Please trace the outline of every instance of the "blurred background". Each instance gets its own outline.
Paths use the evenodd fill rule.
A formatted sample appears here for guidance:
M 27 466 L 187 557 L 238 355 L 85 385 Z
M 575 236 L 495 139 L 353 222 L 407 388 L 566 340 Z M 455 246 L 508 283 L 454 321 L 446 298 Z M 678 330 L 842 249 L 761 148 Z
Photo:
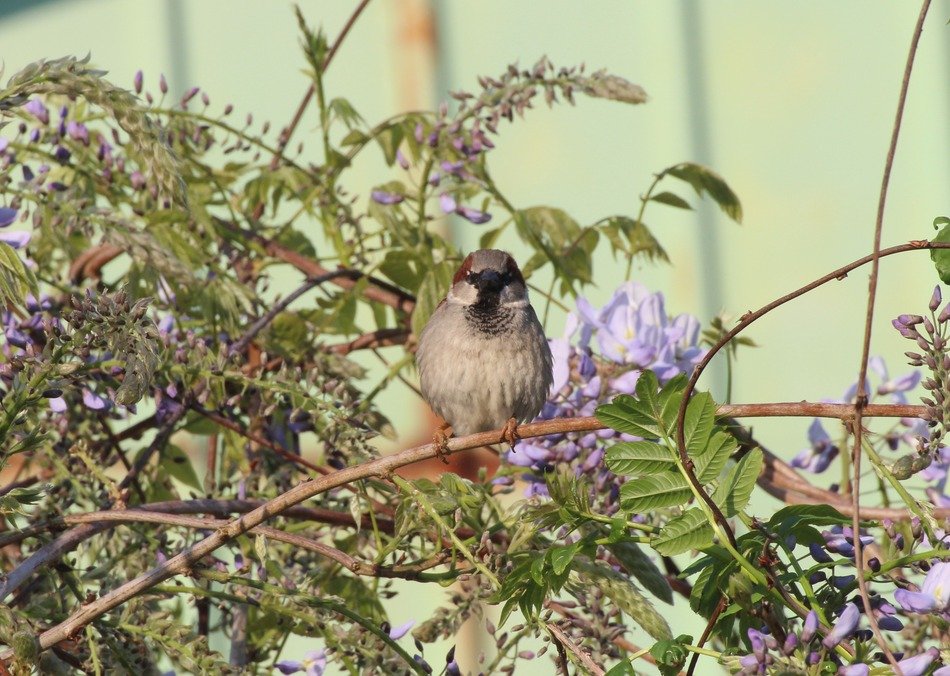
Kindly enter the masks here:
M 681 161 L 702 162 L 722 175 L 743 202 L 744 224 L 731 223 L 713 204 L 699 200 L 685 184 L 669 185 L 698 208 L 688 212 L 651 204 L 644 219 L 671 256 L 672 266 L 636 264 L 634 278 L 666 295 L 669 313 L 691 312 L 705 323 L 722 311 L 736 318 L 870 251 L 878 194 L 917 3 L 696 1 L 658 3 L 634 1 L 515 3 L 504 1 L 372 0 L 336 56 L 325 82 L 328 97 L 345 96 L 370 125 L 400 111 L 435 108 L 451 91 L 477 88 L 477 75 L 500 75 L 510 62 L 528 67 L 545 54 L 558 66 L 603 68 L 643 86 L 651 99 L 643 106 L 579 98 L 577 106 L 540 107 L 503 129 L 488 164 L 514 206 L 551 205 L 563 208 L 582 224 L 615 214 L 634 216 L 654 173 Z M 271 121 L 274 135 L 290 120 L 308 85 L 292 5 L 278 2 L 218 0 L 4 0 L 0 5 L 0 53 L 7 77 L 36 59 L 86 54 L 117 83 L 131 88 L 135 71 L 144 70 L 147 90 L 157 91 L 160 73 L 168 77 L 173 101 L 190 86 L 200 86 L 218 107 L 231 102 L 238 114 Z M 869 270 L 863 269 L 767 316 L 748 331 L 760 347 L 740 351 L 733 390 L 734 403 L 837 399 L 856 378 Z M 933 236 L 933 217 L 950 215 L 950 26 L 950 0 L 934 2 L 921 40 L 890 189 L 883 238 L 884 246 Z M 923 311 L 936 279 L 926 252 L 883 260 L 872 353 L 884 357 L 894 375 L 906 371 L 903 341 L 889 323 L 898 313 Z M 397 382 L 380 402 L 401 435 L 396 449 L 428 438 L 426 406 Z M 786 459 L 806 445 L 807 420 L 755 420 L 756 437 Z M 356 0 L 300 3 L 310 25 L 322 25 L 332 42 L 355 7 Z M 623 278 L 626 261 L 614 261 L 604 242 L 588 297 L 596 307 L 606 301 Z M 351 171 L 349 190 L 368 197 L 371 186 L 392 178 L 379 153 Z M 481 229 L 467 222 L 446 222 L 460 248 L 475 249 Z M 307 144 L 318 133 L 314 111 L 308 110 L 294 138 Z M 724 397 L 724 371 L 718 367 L 700 384 Z M 699 634 L 693 615 L 670 611 L 678 629 Z M 394 626 L 412 618 L 412 608 L 392 607 Z M 546 331 L 561 336 L 564 314 L 553 313 Z M 304 156 L 318 163 L 318 143 L 309 143 Z M 478 632 L 472 632 L 469 654 L 478 651 Z

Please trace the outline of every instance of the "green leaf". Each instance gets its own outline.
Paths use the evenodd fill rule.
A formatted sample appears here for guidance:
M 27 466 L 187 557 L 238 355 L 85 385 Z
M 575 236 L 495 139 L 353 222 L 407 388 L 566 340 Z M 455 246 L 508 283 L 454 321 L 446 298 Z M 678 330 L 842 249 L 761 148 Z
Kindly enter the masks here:
M 396 162 L 396 153 L 404 137 L 402 126 L 394 125 L 378 132 L 376 136 L 376 140 L 383 152 L 386 163 L 391 166 Z
M 610 241 L 614 253 L 619 251 L 630 257 L 643 256 L 650 261 L 660 260 L 664 262 L 669 262 L 668 255 L 646 226 L 645 224 L 625 216 L 612 216 L 594 224 Z
M 678 208 L 683 209 L 692 210 L 692 207 L 686 200 L 672 192 L 664 191 L 650 197 L 650 200 Z
M 363 123 L 363 119 L 353 107 L 348 100 L 341 98 L 335 98 L 328 103 L 327 108 L 331 116 L 335 117 L 343 122 L 347 128 L 351 129 Z
M 731 470 L 712 495 L 712 499 L 722 510 L 726 517 L 734 516 L 747 505 L 763 464 L 763 455 L 761 449 L 756 448 L 741 458 Z
M 654 659 L 662 676 L 674 676 L 680 673 L 690 653 L 686 646 L 693 642 L 692 636 L 686 635 L 680 635 L 675 639 L 659 641 L 650 648 L 650 654 Z
M 659 436 L 657 429 L 651 417 L 639 410 L 635 399 L 629 395 L 617 395 L 612 403 L 598 406 L 595 411 L 595 415 L 601 423 L 617 431 L 637 436 L 655 438 Z
M 345 135 L 340 142 L 341 146 L 345 147 L 365 144 L 370 138 L 367 134 L 357 129 L 353 129 Z
M 737 223 L 742 223 L 742 209 L 739 199 L 720 175 L 708 168 L 695 163 L 685 162 L 666 169 L 661 175 L 670 175 L 685 181 L 689 183 L 699 195 L 706 194 L 718 204 L 724 213 Z
M 628 540 L 622 540 L 606 546 L 617 559 L 625 571 L 633 576 L 649 591 L 662 600 L 669 604 L 673 602 L 672 590 L 666 578 L 653 561 L 636 543 Z
M 566 293 L 574 293 L 575 282 L 589 283 L 593 281 L 591 257 L 599 236 L 596 228 L 581 228 L 573 218 L 562 210 L 550 207 L 540 206 L 516 211 L 514 217 L 518 235 L 540 254 L 532 257 L 521 269 L 526 277 L 545 264 L 551 263 L 554 268 L 556 278 L 566 284 Z
M 793 534 L 801 544 L 809 544 L 814 541 L 814 535 L 817 531 L 816 527 L 832 525 L 842 525 L 851 523 L 851 518 L 844 515 L 830 505 L 790 505 L 776 511 L 768 521 L 768 527 L 783 539 Z
M 424 273 L 424 267 L 418 256 L 412 252 L 401 249 L 393 249 L 388 252 L 380 265 L 380 271 L 396 284 L 405 289 L 417 289 L 421 284 Z
M 316 258 L 317 254 L 309 237 L 300 231 L 293 228 L 286 228 L 274 239 L 281 245 L 295 252 L 311 258 Z
M 635 476 L 651 474 L 667 471 L 675 468 L 675 461 L 671 449 L 649 441 L 618 442 L 606 451 L 606 464 L 609 469 L 616 474 L 624 476 Z
M 23 507 L 27 505 L 35 504 L 41 500 L 48 490 L 44 487 L 25 487 L 15 488 L 0 496 L 0 515 L 7 517 L 13 514 L 27 515 L 28 513 Z
M 658 392 L 659 385 L 656 375 L 650 369 L 642 372 L 637 382 L 635 396 L 625 395 L 618 395 L 611 404 L 603 405 L 596 409 L 595 415 L 601 422 L 615 430 L 642 437 L 657 438 L 669 435 L 673 427 L 681 398 L 680 394 L 686 383 L 685 378 L 677 377 L 670 381 Z
M 688 456 L 694 458 L 705 450 L 710 438 L 715 420 L 716 405 L 711 396 L 708 392 L 697 392 L 688 403 L 684 420 L 684 437 Z
M 694 472 L 699 482 L 705 485 L 717 478 L 722 471 L 731 455 L 738 449 L 738 444 L 730 434 L 722 431 L 717 431 L 711 437 L 705 450 L 700 454 L 694 457 Z
M 657 552 L 665 556 L 673 556 L 694 549 L 700 549 L 713 543 L 714 532 L 701 508 L 692 507 L 681 515 L 670 520 L 662 529 L 660 533 L 650 542 Z
M 571 545 L 561 546 L 556 546 L 549 549 L 547 555 L 550 561 L 551 567 L 555 575 L 562 575 L 570 565 L 581 546 L 581 542 L 576 542 Z
M 412 329 L 416 337 L 420 334 L 432 313 L 445 296 L 451 284 L 453 270 L 445 261 L 436 265 L 426 273 L 416 295 L 416 302 L 412 316 Z
M 26 267 L 13 248 L 4 242 L 0 242 L 0 302 L 22 308 L 26 295 L 30 293 L 39 298 L 39 292 L 36 278 L 33 272 Z
M 629 659 L 623 659 L 608 670 L 605 674 L 605 676 L 636 676 L 636 672 L 632 664 Z
M 942 282 L 946 284 L 950 284 L 950 249 L 932 249 L 930 253 L 931 258 L 934 263 L 939 276 Z M 950 243 L 950 222 L 944 226 L 933 239 L 932 242 L 938 243 Z
M 530 569 L 530 573 L 531 577 L 537 584 L 542 585 L 545 583 L 545 577 L 544 573 L 545 567 L 545 558 L 539 556 L 533 560 Z
M 669 472 L 662 474 L 652 475 L 627 482 L 621 486 L 620 493 L 621 506 L 625 511 L 639 513 L 659 508 L 677 506 L 686 502 L 692 494 L 685 478 L 677 472 Z
M 188 456 L 177 446 L 173 444 L 168 444 L 163 453 L 161 465 L 165 473 L 190 487 L 200 491 L 202 490 L 202 486 Z

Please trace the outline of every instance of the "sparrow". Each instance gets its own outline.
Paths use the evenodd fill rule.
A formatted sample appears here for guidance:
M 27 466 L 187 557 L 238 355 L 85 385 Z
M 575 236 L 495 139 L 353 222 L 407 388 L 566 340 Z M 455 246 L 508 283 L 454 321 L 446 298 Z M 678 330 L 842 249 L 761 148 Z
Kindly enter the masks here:
M 469 254 L 455 274 L 446 298 L 438 305 L 420 335 L 416 354 L 422 394 L 433 410 L 460 436 L 503 428 L 505 440 L 511 445 L 515 443 L 517 423 L 531 421 L 541 410 L 553 381 L 552 354 L 540 322 L 530 303 L 524 279 L 515 261 L 507 252 L 494 249 L 482 249 Z M 447 438 L 443 429 L 435 435 L 443 453 Z

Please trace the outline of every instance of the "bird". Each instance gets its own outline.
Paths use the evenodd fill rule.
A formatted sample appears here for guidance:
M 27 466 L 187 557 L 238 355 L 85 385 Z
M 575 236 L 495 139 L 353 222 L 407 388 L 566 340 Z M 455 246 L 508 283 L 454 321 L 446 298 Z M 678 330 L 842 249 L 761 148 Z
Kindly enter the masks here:
M 455 273 L 448 294 L 439 304 L 420 333 L 416 354 L 422 395 L 433 410 L 444 419 L 454 435 L 461 436 L 503 428 L 503 438 L 513 447 L 517 439 L 517 424 L 531 420 L 539 414 L 553 382 L 552 354 L 542 326 L 529 300 L 524 277 L 510 253 L 496 249 L 480 249 L 469 254 Z M 439 457 L 446 462 L 447 438 L 444 427 L 436 432 L 435 439 L 440 448 Z

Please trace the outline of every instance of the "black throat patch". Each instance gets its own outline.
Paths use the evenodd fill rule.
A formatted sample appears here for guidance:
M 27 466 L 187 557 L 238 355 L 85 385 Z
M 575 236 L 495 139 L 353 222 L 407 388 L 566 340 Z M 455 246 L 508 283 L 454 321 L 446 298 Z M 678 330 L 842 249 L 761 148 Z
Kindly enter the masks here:
M 480 295 L 478 301 L 465 309 L 465 316 L 470 325 L 481 333 L 490 336 L 497 336 L 507 333 L 512 329 L 514 312 L 513 308 L 502 307 L 497 294 L 488 294 L 484 296 Z

